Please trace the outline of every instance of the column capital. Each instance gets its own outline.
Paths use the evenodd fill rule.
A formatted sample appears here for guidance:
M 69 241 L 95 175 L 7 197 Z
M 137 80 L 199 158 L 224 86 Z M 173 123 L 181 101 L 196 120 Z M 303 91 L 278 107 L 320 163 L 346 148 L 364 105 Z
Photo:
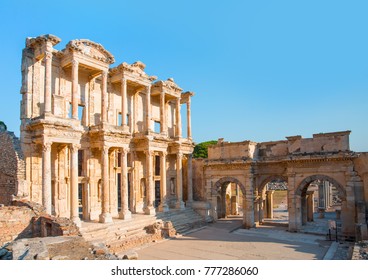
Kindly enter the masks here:
M 79 66 L 79 61 L 77 59 L 73 59 L 72 62 L 71 61 L 73 67 Z
M 109 147 L 103 147 L 102 150 L 102 152 L 104 155 L 108 155 L 109 149 Z
M 145 149 L 144 154 L 151 156 L 153 156 L 155 152 L 151 150 L 146 150 Z
M 108 74 L 108 71 L 106 70 L 102 70 L 101 74 L 103 78 L 106 78 Z
M 162 156 L 166 157 L 168 153 L 166 152 L 168 151 L 162 151 L 160 152 L 161 156 Z
M 126 84 L 128 80 L 127 78 L 123 77 L 121 79 L 121 83 L 124 84 Z
M 130 150 L 129 148 L 122 147 L 124 148 L 120 148 L 120 152 L 122 155 L 126 155 Z
M 183 153 L 180 151 L 176 153 L 177 157 L 180 158 L 178 157 L 182 158 L 183 157 Z
M 45 60 L 47 60 L 51 59 L 53 55 L 52 56 L 52 52 L 48 51 L 45 51 L 45 58 L 44 56 Z
M 77 152 L 81 147 L 81 145 L 79 144 L 72 144 L 71 143 L 70 148 L 72 152 Z
M 43 152 L 50 152 L 51 150 L 51 148 L 52 142 L 46 142 L 42 144 L 42 148 Z

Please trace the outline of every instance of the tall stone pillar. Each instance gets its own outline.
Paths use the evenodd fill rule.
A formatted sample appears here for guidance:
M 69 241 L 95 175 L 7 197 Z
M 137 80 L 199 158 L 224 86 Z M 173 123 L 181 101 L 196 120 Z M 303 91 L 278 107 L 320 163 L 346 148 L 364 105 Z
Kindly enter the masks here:
M 156 212 L 153 204 L 154 200 L 154 192 L 153 171 L 153 155 L 154 155 L 153 151 L 146 151 L 146 189 L 146 203 L 145 214 L 150 215 L 154 215 Z
M 192 167 L 192 154 L 190 154 L 188 155 L 187 168 L 187 195 L 188 199 L 186 203 L 187 208 L 188 207 L 191 207 L 193 202 L 193 184 Z
M 121 149 L 121 178 L 120 182 L 121 196 L 121 209 L 119 214 L 119 218 L 121 219 L 125 219 L 126 220 L 131 219 L 131 213 L 129 210 L 128 184 L 128 179 L 127 175 L 128 171 L 127 164 L 127 149 L 122 148 L 124 149 Z
M 310 222 L 314 221 L 313 212 L 314 214 L 314 191 L 308 191 L 307 194 L 307 221 Z
M 259 223 L 262 224 L 264 220 L 264 212 L 265 200 L 263 196 L 262 195 L 260 199 L 259 212 Z
M 45 82 L 44 101 L 44 113 L 46 114 L 51 113 L 51 86 L 52 82 L 51 78 L 52 74 L 52 52 L 48 51 L 46 51 L 45 54 Z
M 102 71 L 102 87 L 101 92 L 102 96 L 101 105 L 101 119 L 102 123 L 106 123 L 107 121 L 108 106 L 108 102 L 107 83 L 107 71 L 103 70 L 105 71 Z
M 71 166 L 70 164 L 71 170 L 71 213 L 70 217 L 73 222 L 78 226 L 82 225 L 81 224 L 79 216 L 79 212 L 78 193 L 78 151 L 80 147 L 81 146 L 73 144 L 70 146 L 71 158 Z
M 319 218 L 324 218 L 325 216 L 326 203 L 325 190 L 325 186 L 323 181 L 318 184 L 318 190 L 319 202 L 318 206 Z
M 165 99 L 165 93 L 162 91 L 160 95 L 160 122 L 161 120 L 160 132 L 165 135 L 167 135 L 167 131 L 166 116 L 166 111 L 165 104 L 166 106 Z
M 306 195 L 302 195 L 301 198 L 301 202 L 302 218 L 302 225 L 305 225 L 307 221 L 307 197 Z
M 267 218 L 272 219 L 273 219 L 273 195 L 274 191 L 273 190 L 269 190 L 267 191 L 266 192 L 267 207 L 266 211 L 267 215 Z
M 46 209 L 46 213 L 51 215 L 52 213 L 52 203 L 51 192 L 52 194 L 51 187 L 51 143 L 44 143 L 42 148 L 42 203 L 43 205 Z
M 79 62 L 75 59 L 73 59 L 72 64 L 72 118 L 74 119 L 78 119 L 78 74 Z
M 187 105 L 187 138 L 191 140 L 192 139 L 191 122 L 191 100 L 192 99 L 188 98 Z
M 151 86 L 149 85 L 146 90 L 146 123 L 146 130 L 148 134 L 151 130 L 151 101 L 150 97 L 151 91 Z
M 181 105 L 180 102 L 180 98 L 177 98 L 176 101 L 176 137 L 181 139 L 182 135 L 181 118 L 181 114 L 180 109 Z
M 183 209 L 185 208 L 183 200 L 183 195 L 182 176 L 182 158 L 183 156 L 181 152 L 178 152 L 177 154 L 176 167 L 176 193 L 177 197 L 176 208 L 179 209 Z
M 109 195 L 110 195 L 109 190 L 109 155 L 108 153 L 109 149 L 108 147 L 104 147 L 102 148 L 101 161 L 101 165 L 102 181 L 101 179 L 102 187 L 102 212 L 99 217 L 99 221 L 102 223 L 108 223 L 112 222 L 112 216 L 110 212 L 110 208 L 109 206 L 110 202 Z
M 122 126 L 124 131 L 127 131 L 127 80 L 124 78 L 122 78 L 121 81 L 121 110 Z
M 162 152 L 161 156 L 160 165 L 160 199 L 161 201 L 159 206 L 159 210 L 160 212 L 164 212 L 169 211 L 169 209 L 167 203 L 167 185 L 166 166 L 166 158 L 167 154 L 166 152 Z

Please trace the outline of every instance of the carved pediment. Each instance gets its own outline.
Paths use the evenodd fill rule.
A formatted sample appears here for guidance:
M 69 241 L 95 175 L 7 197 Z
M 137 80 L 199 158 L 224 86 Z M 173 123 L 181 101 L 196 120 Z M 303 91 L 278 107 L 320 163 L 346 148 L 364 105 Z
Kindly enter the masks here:
M 68 43 L 66 47 L 66 50 L 74 52 L 78 52 L 84 55 L 88 56 L 97 60 L 102 61 L 106 63 L 111 64 L 115 62 L 115 60 L 112 54 L 105 49 L 102 45 L 91 41 L 87 39 L 82 39 L 78 40 L 73 40 Z

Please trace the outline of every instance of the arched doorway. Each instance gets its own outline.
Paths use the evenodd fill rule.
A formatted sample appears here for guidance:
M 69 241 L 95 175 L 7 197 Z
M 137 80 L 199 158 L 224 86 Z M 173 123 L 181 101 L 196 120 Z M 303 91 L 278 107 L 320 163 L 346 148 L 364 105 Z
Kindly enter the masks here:
M 332 232 L 335 239 L 337 232 L 341 231 L 343 220 L 341 220 L 341 214 L 346 208 L 346 192 L 340 183 L 335 179 L 325 175 L 314 175 L 306 178 L 302 181 L 296 191 L 296 196 L 297 200 L 300 204 L 299 213 L 297 210 L 297 222 L 298 220 L 300 230 L 305 232 L 326 234 Z
M 259 224 L 272 224 L 288 226 L 288 190 L 287 177 L 280 175 L 278 176 L 271 176 L 265 179 L 261 184 L 258 190 L 258 194 L 255 201 L 255 222 Z
M 245 205 L 245 188 L 243 184 L 237 179 L 233 177 L 224 177 L 219 180 L 214 184 L 212 192 L 216 197 L 216 205 L 217 218 L 219 219 L 234 215 L 239 216 L 243 216 L 243 221 L 245 221 L 244 209 Z

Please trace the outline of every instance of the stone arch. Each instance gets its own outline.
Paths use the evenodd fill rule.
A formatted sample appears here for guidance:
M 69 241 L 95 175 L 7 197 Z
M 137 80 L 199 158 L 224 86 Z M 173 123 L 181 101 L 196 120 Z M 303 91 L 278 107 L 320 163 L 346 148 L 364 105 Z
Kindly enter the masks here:
M 346 200 L 346 192 L 343 186 L 343 185 L 333 178 L 329 176 L 321 174 L 317 174 L 319 175 L 314 175 L 306 177 L 299 185 L 295 193 L 298 196 L 302 196 L 302 195 L 306 190 L 310 183 L 317 180 L 321 180 L 328 181 L 334 185 L 338 191 L 340 197 L 342 201 Z
M 245 186 L 237 179 L 233 177 L 224 177 L 220 179 L 214 184 L 212 191 L 213 189 L 213 193 L 217 193 L 221 188 L 224 183 L 236 183 L 240 188 L 243 194 L 244 197 L 246 194 Z
M 259 183 L 258 190 L 258 191 L 262 191 L 266 184 L 274 180 L 280 179 L 286 182 L 288 182 L 288 177 L 284 175 L 271 175 L 269 176 L 263 180 L 262 181 L 260 185 Z

